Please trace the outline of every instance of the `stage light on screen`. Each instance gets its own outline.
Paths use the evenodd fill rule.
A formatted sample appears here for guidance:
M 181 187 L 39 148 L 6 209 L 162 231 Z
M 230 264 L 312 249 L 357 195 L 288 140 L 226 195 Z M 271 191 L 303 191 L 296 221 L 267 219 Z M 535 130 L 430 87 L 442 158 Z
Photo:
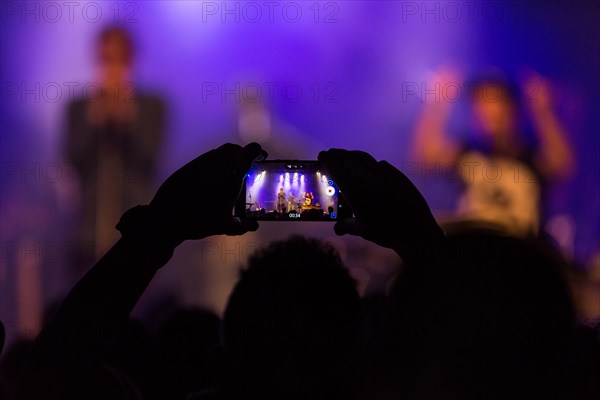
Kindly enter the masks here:
M 285 191 L 288 192 L 291 186 L 290 174 L 287 172 L 286 171 L 285 176 L 284 184 L 283 186 Z
M 335 188 L 331 187 L 333 186 L 328 186 L 326 189 L 326 195 L 330 197 L 334 195 L 336 193 Z
M 260 172 L 251 171 L 248 175 L 248 183 L 252 182 L 247 188 L 248 197 L 246 199 L 247 206 L 255 202 L 259 204 L 263 201 L 261 194 L 261 189 L 265 183 L 266 179 L 265 180 L 266 171 Z

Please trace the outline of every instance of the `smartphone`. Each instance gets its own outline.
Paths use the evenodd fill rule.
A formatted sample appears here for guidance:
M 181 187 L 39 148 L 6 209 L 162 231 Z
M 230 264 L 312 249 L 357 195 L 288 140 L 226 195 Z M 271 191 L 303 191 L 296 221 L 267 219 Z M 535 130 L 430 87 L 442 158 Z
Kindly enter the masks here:
M 235 212 L 237 216 L 251 217 L 262 221 L 336 221 L 352 214 L 337 186 L 318 161 L 286 160 L 269 160 L 254 163 L 246 176 L 240 197 L 237 203 Z

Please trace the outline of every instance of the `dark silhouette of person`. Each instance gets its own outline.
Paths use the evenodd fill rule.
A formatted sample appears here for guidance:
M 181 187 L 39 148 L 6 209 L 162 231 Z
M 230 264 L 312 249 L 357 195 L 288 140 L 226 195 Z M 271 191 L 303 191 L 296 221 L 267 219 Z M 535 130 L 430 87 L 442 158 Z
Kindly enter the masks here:
M 13 341 L 11 345 L 2 353 L 2 358 L 0 358 L 0 395 L 2 399 L 12 400 L 16 398 L 16 386 L 18 379 L 22 373 L 27 361 L 30 356 L 34 341 L 27 338 L 20 337 Z
M 219 342 L 220 322 L 219 318 L 212 313 L 201 309 L 191 308 L 180 308 L 173 311 L 161 325 L 156 335 L 153 352 L 155 369 L 145 398 L 150 399 L 185 399 L 189 393 L 200 393 L 212 389 L 215 385 L 217 376 L 221 369 L 219 361 L 216 357 L 220 354 L 217 348 Z
M 315 240 L 297 236 L 285 241 L 277 242 L 251 256 L 247 266 L 231 295 L 225 312 L 223 328 L 224 346 L 230 358 L 230 370 L 220 392 L 224 398 L 305 399 L 352 398 L 351 376 L 357 371 L 357 357 L 359 353 L 361 332 L 361 307 L 356 285 L 334 249 Z
M 386 315 L 381 352 L 366 372 L 355 367 L 362 318 L 355 285 L 332 250 L 300 237 L 277 243 L 252 257 L 228 304 L 222 330 L 226 361 L 215 392 L 203 398 L 311 398 L 426 399 L 575 398 L 594 398 L 593 384 L 583 396 L 578 396 L 577 377 L 567 368 L 578 360 L 576 355 L 564 366 L 563 355 L 572 355 L 574 320 L 571 303 L 555 259 L 529 242 L 479 230 L 447 237 L 435 221 L 424 198 L 406 176 L 385 161 L 378 161 L 364 152 L 333 149 L 319 154 L 319 161 L 337 183 L 355 215 L 335 223 L 335 233 L 357 235 L 396 252 L 406 262 L 406 274 L 395 280 L 385 305 Z M 175 248 L 184 241 L 219 235 L 240 235 L 258 228 L 257 220 L 236 218 L 231 214 L 241 189 L 242 181 L 253 161 L 267 156 L 257 143 L 242 147 L 228 143 L 197 158 L 170 175 L 147 206 L 137 206 L 124 213 L 116 227 L 123 236 L 73 288 L 53 318 L 38 337 L 19 387 L 19 399 L 137 398 L 139 392 L 123 372 L 102 362 L 108 349 L 121 332 L 133 308 L 157 271 L 169 261 Z M 371 204 L 373 196 L 395 202 L 389 208 L 396 211 L 384 219 Z M 205 196 L 207 186 L 218 198 Z
M 319 159 L 340 186 L 356 217 L 338 222 L 335 226 L 336 232 L 354 234 L 395 250 L 406 262 L 406 274 L 393 283 L 387 304 L 384 340 L 379 361 L 371 371 L 374 384 L 370 386 L 366 398 L 388 398 L 500 399 L 595 398 L 600 394 L 597 383 L 600 367 L 592 355 L 577 355 L 578 342 L 572 302 L 561 272 L 565 262 L 558 252 L 539 240 L 524 240 L 508 236 L 502 225 L 483 229 L 475 222 L 445 236 L 436 224 L 424 200 L 406 177 L 384 161 L 378 162 L 366 153 L 331 150 L 319 155 Z M 385 219 L 378 218 L 368 201 L 373 194 L 386 199 L 403 198 L 404 206 Z M 583 372 L 581 365 L 590 366 Z
M 503 399 L 507 398 L 522 399 L 572 398 L 572 388 L 566 381 L 571 372 L 563 365 L 575 324 L 574 314 L 568 291 L 559 269 L 558 257 L 546 254 L 539 245 L 481 229 L 470 229 L 463 232 L 448 236 L 444 248 L 438 257 L 413 269 L 391 289 L 385 353 L 389 358 L 385 364 L 390 374 L 404 377 L 401 381 L 396 380 L 395 392 L 409 398 Z
M 195 159 L 171 175 L 162 185 L 148 206 L 134 207 L 125 213 L 117 225 L 122 237 L 73 288 L 51 320 L 38 336 L 31 359 L 21 382 L 19 398 L 65 398 L 131 398 L 133 391 L 121 372 L 101 364 L 108 348 L 114 343 L 126 323 L 133 308 L 159 268 L 170 259 L 175 248 L 185 240 L 202 238 L 218 234 L 239 235 L 258 228 L 257 221 L 234 218 L 231 212 L 240 192 L 242 180 L 254 161 L 266 155 L 257 143 L 243 147 L 227 144 Z M 214 196 L 209 200 L 198 184 L 198 180 L 218 191 L 218 205 L 213 204 Z

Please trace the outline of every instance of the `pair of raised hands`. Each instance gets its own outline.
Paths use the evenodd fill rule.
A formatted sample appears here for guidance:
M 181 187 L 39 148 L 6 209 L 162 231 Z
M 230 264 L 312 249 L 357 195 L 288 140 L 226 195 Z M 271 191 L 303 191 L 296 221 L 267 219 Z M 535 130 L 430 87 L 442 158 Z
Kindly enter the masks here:
M 350 234 L 360 236 L 379 245 L 396 250 L 402 257 L 409 256 L 417 248 L 439 239 L 443 234 L 435 221 L 425 200 L 417 189 L 404 174 L 385 161 L 377 161 L 366 152 L 333 149 L 319 153 L 318 158 L 324 168 L 336 183 L 356 217 L 338 221 L 333 228 L 338 235 Z M 151 213 L 164 221 L 169 221 L 166 234 L 177 244 L 187 239 L 199 239 L 214 235 L 239 235 L 259 229 L 257 221 L 249 219 L 240 219 L 233 216 L 232 211 L 240 193 L 243 180 L 253 162 L 265 159 L 268 155 L 258 144 L 252 143 L 244 147 L 232 144 L 227 144 L 201 155 L 176 171 L 161 186 L 150 204 Z

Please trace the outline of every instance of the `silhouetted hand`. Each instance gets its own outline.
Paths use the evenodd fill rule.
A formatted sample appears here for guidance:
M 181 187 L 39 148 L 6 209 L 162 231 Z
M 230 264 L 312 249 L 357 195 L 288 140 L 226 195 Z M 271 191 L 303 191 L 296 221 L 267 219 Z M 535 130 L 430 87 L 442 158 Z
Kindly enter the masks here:
M 150 204 L 153 211 L 161 220 L 168 221 L 169 234 L 177 244 L 187 239 L 199 239 L 214 235 L 224 234 L 229 235 L 239 235 L 258 229 L 258 223 L 254 220 L 242 220 L 232 215 L 233 209 L 240 192 L 243 179 L 254 161 L 265 158 L 266 154 L 256 142 L 243 147 L 232 144 L 227 144 L 201 155 L 182 167 L 170 176 L 161 186 Z
M 338 235 L 350 234 L 360 236 L 379 245 L 393 249 L 402 257 L 406 259 L 414 258 L 419 252 L 427 251 L 428 247 L 440 241 L 444 236 L 432 215 L 427 203 L 418 190 L 404 174 L 385 161 L 378 162 L 366 152 L 332 149 L 320 153 L 318 159 L 339 187 L 342 194 L 353 210 L 355 217 L 339 221 L 333 226 Z

